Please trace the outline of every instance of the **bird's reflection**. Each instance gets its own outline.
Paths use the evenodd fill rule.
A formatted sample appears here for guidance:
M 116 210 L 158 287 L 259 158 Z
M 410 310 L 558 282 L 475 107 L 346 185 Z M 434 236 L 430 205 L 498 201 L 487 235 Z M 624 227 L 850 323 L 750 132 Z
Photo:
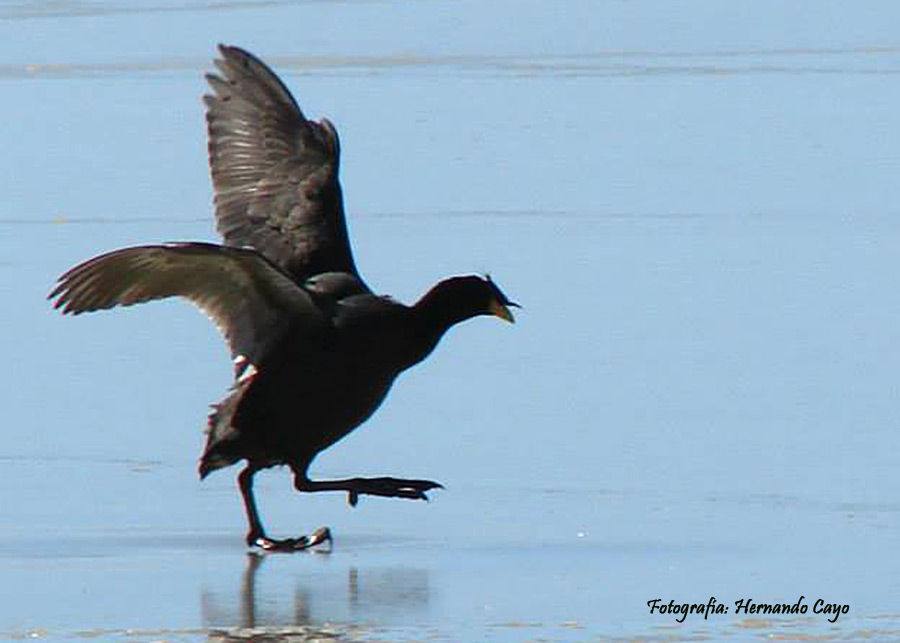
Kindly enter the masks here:
M 428 570 L 407 567 L 389 567 L 362 569 L 355 567 L 334 569 L 328 560 L 323 568 L 317 566 L 312 574 L 299 573 L 294 565 L 277 566 L 276 562 L 292 558 L 252 552 L 247 554 L 247 565 L 242 575 L 237 600 L 230 599 L 215 591 L 204 590 L 200 598 L 204 624 L 209 629 L 209 640 L 222 643 L 249 640 L 286 641 L 315 634 L 323 623 L 329 623 L 329 631 L 342 622 L 352 629 L 359 629 L 354 624 L 363 621 L 371 623 L 393 616 L 408 616 L 427 607 L 430 596 Z M 277 594 L 278 586 L 283 586 L 286 572 L 298 577 L 291 596 Z M 259 572 L 265 567 L 269 567 L 272 575 Z M 277 560 L 268 563 L 269 557 Z

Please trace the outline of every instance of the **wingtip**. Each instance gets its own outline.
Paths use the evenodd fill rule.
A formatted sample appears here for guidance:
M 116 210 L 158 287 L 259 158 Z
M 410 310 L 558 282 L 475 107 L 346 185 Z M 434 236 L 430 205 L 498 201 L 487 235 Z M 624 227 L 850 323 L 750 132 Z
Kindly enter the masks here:
M 216 47 L 218 54 L 213 60 L 214 65 L 223 72 L 225 72 L 228 65 L 233 62 L 235 58 L 239 57 L 238 52 L 243 51 L 238 48 L 224 43 L 218 43 Z
M 224 43 L 217 43 L 217 49 L 220 55 L 227 58 L 232 55 L 236 51 L 242 51 L 241 49 L 233 45 L 229 45 Z
M 70 298 L 67 294 L 67 288 L 68 284 L 61 278 L 57 283 L 53 290 L 47 295 L 47 300 L 53 302 L 53 310 L 59 310 L 63 314 L 68 314 L 72 312 L 70 309 Z
M 256 57 L 247 50 L 241 47 L 234 45 L 228 45 L 220 42 L 217 46 L 219 52 L 225 63 L 233 63 L 237 62 L 244 63 L 249 60 L 256 60 Z

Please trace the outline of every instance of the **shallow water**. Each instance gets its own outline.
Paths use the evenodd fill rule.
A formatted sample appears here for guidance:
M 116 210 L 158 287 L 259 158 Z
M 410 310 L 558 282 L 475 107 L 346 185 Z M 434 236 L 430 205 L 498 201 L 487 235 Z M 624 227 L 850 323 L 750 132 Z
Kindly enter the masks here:
M 5 346 L 3 447 L 0 451 L 0 638 L 50 640 L 369 640 L 402 641 L 894 639 L 900 636 L 897 448 L 900 303 L 894 287 L 900 234 L 895 184 L 900 169 L 897 10 L 891 3 L 756 3 L 738 8 L 717 3 L 557 3 L 183 2 L 0 2 L 0 83 L 4 96 L 4 198 L 0 210 L 0 328 Z M 375 418 L 315 463 L 314 476 L 425 476 L 445 483 L 428 504 L 366 498 L 352 510 L 341 495 L 297 496 L 283 470 L 259 475 L 259 500 L 273 535 L 299 535 L 326 523 L 336 535 L 332 552 L 254 557 L 242 544 L 244 524 L 232 469 L 199 484 L 195 471 L 206 410 L 230 384 L 227 352 L 207 319 L 179 301 L 71 319 L 52 313 L 44 299 L 58 273 L 96 253 L 124 245 L 173 240 L 214 240 L 200 98 L 216 41 L 244 45 L 277 67 L 310 117 L 331 117 L 342 135 L 342 174 L 357 262 L 371 284 L 408 302 L 447 274 L 488 271 L 523 308 L 514 327 L 481 318 L 453 330 L 429 361 L 403 377 Z M 650 612 L 647 601 L 706 604 L 712 597 L 730 613 L 685 618 Z M 794 604 L 802 595 L 805 615 L 736 614 L 736 600 Z M 835 621 L 814 612 L 816 600 L 850 607 Z

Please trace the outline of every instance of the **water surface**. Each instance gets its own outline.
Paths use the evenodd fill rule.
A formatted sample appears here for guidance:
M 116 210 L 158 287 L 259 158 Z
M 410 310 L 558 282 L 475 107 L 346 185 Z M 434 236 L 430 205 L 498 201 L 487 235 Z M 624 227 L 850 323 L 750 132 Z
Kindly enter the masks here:
M 898 246 L 898 11 L 891 3 L 676 3 L 557 3 L 233 2 L 0 2 L 0 83 L 4 91 L 4 198 L 0 210 L 0 324 L 5 350 L 0 500 L 0 638 L 50 640 L 377 640 L 404 641 L 894 639 L 900 634 L 898 612 L 897 385 L 900 306 L 895 287 Z M 391 475 L 432 478 L 447 485 L 428 504 L 366 498 L 353 510 L 340 495 L 297 496 L 283 470 L 259 475 L 259 501 L 273 535 L 299 535 L 326 523 L 336 534 L 332 553 L 258 557 L 243 547 L 244 521 L 231 469 L 200 483 L 195 472 L 207 409 L 229 386 L 228 354 L 208 320 L 180 301 L 70 319 L 53 314 L 44 299 L 58 273 L 98 252 L 125 245 L 175 240 L 214 240 L 201 96 L 216 42 L 243 44 L 277 67 L 310 117 L 331 117 L 342 133 L 342 173 L 356 258 L 369 283 L 408 302 L 447 274 L 488 271 L 523 308 L 514 327 L 483 318 L 455 328 L 428 362 L 402 377 L 378 415 L 314 464 L 316 476 Z M 706 604 L 712 596 L 730 613 L 685 618 L 650 613 L 647 601 Z M 806 615 L 735 614 L 735 601 L 795 604 L 802 595 Z M 835 623 L 813 611 L 817 600 L 850 607 Z

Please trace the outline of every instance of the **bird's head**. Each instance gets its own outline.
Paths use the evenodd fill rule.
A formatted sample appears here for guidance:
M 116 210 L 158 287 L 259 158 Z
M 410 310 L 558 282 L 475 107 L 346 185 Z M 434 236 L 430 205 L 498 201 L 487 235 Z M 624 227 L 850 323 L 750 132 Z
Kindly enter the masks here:
M 509 322 L 515 321 L 510 309 L 518 306 L 505 295 L 489 276 L 470 275 L 450 278 L 442 281 L 429 291 L 416 306 L 428 318 L 445 327 L 479 315 L 493 315 Z
M 510 308 L 514 307 L 519 308 L 518 304 L 511 301 L 493 281 L 489 275 L 485 275 L 483 282 L 486 285 L 489 292 L 486 313 L 496 316 L 511 323 L 515 321 Z

